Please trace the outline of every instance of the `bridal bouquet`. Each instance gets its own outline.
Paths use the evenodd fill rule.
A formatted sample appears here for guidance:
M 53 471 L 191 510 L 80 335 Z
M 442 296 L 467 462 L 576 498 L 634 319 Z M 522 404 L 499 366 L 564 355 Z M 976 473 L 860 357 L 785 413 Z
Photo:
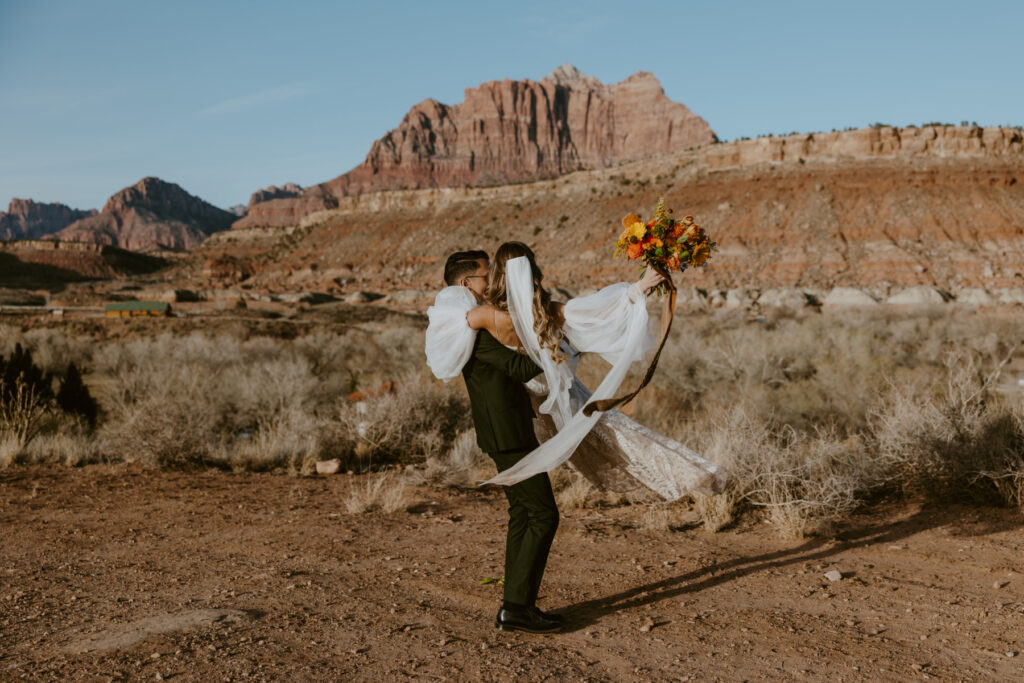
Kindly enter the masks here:
M 583 407 L 584 414 L 589 416 L 595 411 L 607 411 L 629 402 L 647 385 L 652 377 L 669 332 L 674 315 L 677 291 L 670 274 L 673 270 L 685 271 L 689 266 L 704 266 L 717 246 L 690 215 L 679 222 L 670 217 L 671 210 L 665 210 L 664 199 L 660 197 L 652 220 L 645 223 L 637 214 L 629 214 L 623 219 L 624 231 L 616 242 L 615 258 L 623 252 L 631 260 L 640 260 L 666 278 L 653 290 L 659 294 L 667 294 L 664 300 L 661 324 L 660 342 L 640 385 L 631 393 L 614 398 L 592 401 Z
M 623 220 L 624 230 L 616 243 L 615 258 L 623 253 L 631 260 L 642 259 L 644 263 L 664 274 L 674 270 L 684 271 L 688 266 L 704 266 L 717 246 L 699 225 L 695 223 L 692 216 L 687 216 L 680 221 L 670 218 L 671 209 L 665 210 L 664 198 L 660 198 L 654 213 L 653 219 L 645 223 L 637 214 L 629 214 Z

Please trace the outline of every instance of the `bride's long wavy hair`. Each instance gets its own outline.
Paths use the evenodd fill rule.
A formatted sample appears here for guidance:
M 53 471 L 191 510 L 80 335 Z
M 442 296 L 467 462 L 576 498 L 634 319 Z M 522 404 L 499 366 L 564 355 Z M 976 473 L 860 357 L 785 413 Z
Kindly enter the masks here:
M 504 243 L 498 247 L 491 262 L 488 286 L 484 294 L 486 301 L 501 311 L 508 311 L 506 279 L 506 264 L 508 260 L 522 256 L 527 257 L 532 272 L 534 293 L 533 304 L 534 327 L 541 346 L 550 350 L 556 361 L 564 360 L 565 354 L 560 351 L 561 331 L 560 321 L 554 316 L 549 292 L 542 286 L 543 275 L 530 248 L 522 242 L 513 241 Z

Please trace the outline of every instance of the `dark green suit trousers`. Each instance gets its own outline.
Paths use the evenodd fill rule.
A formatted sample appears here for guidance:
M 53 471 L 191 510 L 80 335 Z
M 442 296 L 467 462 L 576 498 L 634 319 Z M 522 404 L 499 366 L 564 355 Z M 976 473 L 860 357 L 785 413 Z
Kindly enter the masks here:
M 510 486 L 503 486 L 509 505 L 509 521 L 506 543 L 504 597 L 505 602 L 523 605 L 535 605 L 550 549 L 558 526 L 559 516 L 548 473 L 541 473 Z M 511 467 L 533 449 L 518 450 L 489 453 L 499 472 Z
M 534 413 L 524 384 L 543 370 L 530 359 L 504 346 L 485 330 L 479 330 L 471 357 L 463 368 L 479 447 L 493 459 L 499 471 L 507 470 L 538 445 L 533 424 Z M 504 600 L 509 603 L 531 606 L 535 603 L 552 541 L 558 524 L 558 513 L 549 478 L 545 472 L 511 486 L 503 487 L 509 503 L 509 523 L 506 543 Z

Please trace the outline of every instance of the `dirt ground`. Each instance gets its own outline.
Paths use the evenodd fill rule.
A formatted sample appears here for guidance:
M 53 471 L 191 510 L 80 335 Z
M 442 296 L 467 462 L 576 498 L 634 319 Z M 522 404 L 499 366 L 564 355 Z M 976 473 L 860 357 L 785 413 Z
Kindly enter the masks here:
M 281 474 L 149 471 L 126 465 L 14 466 L 0 472 L 0 679 L 5 680 L 685 680 L 1020 680 L 1024 673 L 1024 576 L 1019 575 L 1024 537 L 1020 512 L 994 508 L 879 505 L 842 525 L 836 538 L 781 541 L 766 524 L 747 524 L 713 535 L 695 527 L 672 533 L 639 529 L 640 506 L 564 511 L 542 590 L 541 607 L 566 613 L 569 627 L 557 636 L 497 632 L 492 625 L 502 589 L 479 580 L 501 574 L 505 505 L 502 491 L 413 489 L 414 505 L 405 513 L 348 515 L 342 504 L 349 487 L 363 483 L 362 474 L 302 479 Z M 824 576 L 834 568 L 844 575 L 834 583 Z

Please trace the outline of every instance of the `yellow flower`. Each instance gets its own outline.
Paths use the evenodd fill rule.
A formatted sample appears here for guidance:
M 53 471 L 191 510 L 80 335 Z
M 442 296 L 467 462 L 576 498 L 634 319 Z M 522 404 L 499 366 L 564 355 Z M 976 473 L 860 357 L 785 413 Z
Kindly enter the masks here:
M 629 236 L 636 237 L 639 241 L 645 236 L 647 228 L 643 223 L 638 220 L 627 227 L 627 229 Z

